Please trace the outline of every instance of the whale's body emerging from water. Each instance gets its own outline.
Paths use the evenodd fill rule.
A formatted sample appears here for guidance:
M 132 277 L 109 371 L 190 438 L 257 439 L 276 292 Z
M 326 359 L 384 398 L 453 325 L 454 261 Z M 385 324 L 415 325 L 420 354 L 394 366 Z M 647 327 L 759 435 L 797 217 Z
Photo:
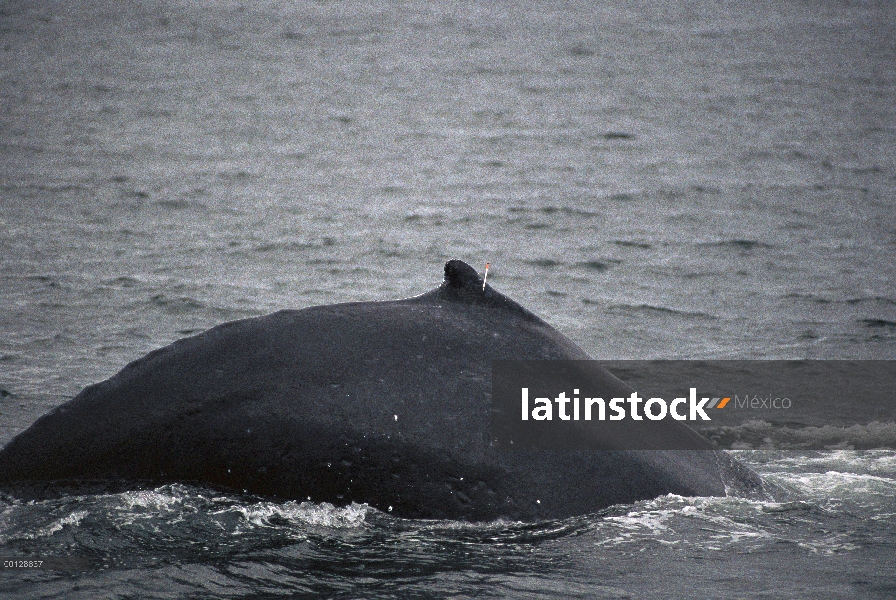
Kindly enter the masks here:
M 339 504 L 361 502 L 403 517 L 484 520 L 496 518 L 539 519 L 589 513 L 610 505 L 673 493 L 692 496 L 725 495 L 727 483 L 742 489 L 759 489 L 758 477 L 706 443 L 703 451 L 553 451 L 503 452 L 491 447 L 489 426 L 492 359 L 590 359 L 586 353 L 542 320 L 491 288 L 465 262 L 447 262 L 444 283 L 433 291 L 407 300 L 319 306 L 228 323 L 157 350 L 132 363 L 110 379 L 90 387 L 39 420 L 0 451 L 0 488 L 72 490 L 72 485 L 134 486 L 138 482 L 198 482 L 266 495 Z M 608 373 L 605 381 L 608 397 L 629 391 Z M 681 424 L 682 436 L 697 435 Z

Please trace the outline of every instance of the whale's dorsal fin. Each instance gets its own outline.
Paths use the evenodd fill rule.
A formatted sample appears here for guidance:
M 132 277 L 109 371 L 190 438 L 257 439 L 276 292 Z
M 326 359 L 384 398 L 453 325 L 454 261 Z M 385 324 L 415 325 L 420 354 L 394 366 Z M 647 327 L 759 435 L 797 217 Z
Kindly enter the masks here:
M 472 266 L 460 260 L 455 259 L 447 262 L 444 268 L 444 279 L 442 286 L 451 288 L 465 293 L 479 291 L 484 291 L 483 280 Z
M 457 259 L 446 262 L 444 269 L 444 279 L 440 286 L 434 290 L 412 299 L 419 302 L 457 302 L 462 304 L 484 306 L 508 310 L 528 320 L 543 322 L 540 318 L 511 299 L 496 291 L 489 285 L 483 285 L 483 279 L 471 265 Z

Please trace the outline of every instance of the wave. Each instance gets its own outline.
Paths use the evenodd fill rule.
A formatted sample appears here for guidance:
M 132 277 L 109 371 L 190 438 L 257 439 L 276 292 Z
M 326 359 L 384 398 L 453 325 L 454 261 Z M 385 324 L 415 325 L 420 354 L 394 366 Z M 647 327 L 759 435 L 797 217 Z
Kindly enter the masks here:
M 316 249 L 334 246 L 338 243 L 334 237 L 323 237 L 317 240 L 296 241 L 274 242 L 266 242 L 254 245 L 250 250 L 257 253 L 282 252 L 299 252 L 310 249 Z M 240 255 L 243 250 L 239 250 L 235 252 Z
M 838 301 L 847 304 L 858 304 L 868 302 L 881 303 L 896 306 L 896 299 L 882 296 L 871 296 L 865 297 L 852 298 L 841 301 Z
M 629 240 L 615 240 L 611 242 L 616 245 L 624 247 L 628 247 L 640 249 L 648 249 L 652 248 L 652 244 L 644 242 L 640 242 Z
M 627 312 L 634 312 L 649 313 L 674 316 L 679 317 L 693 317 L 707 319 L 718 319 L 718 317 L 708 313 L 697 311 L 688 311 L 670 308 L 671 307 L 660 306 L 643 303 L 635 305 L 622 303 L 623 304 L 615 304 L 608 307 L 610 309 L 620 309 Z
M 896 306 L 896 299 L 883 296 L 875 296 L 855 297 L 843 299 L 833 299 L 824 297 L 809 293 L 789 293 L 782 296 L 782 298 L 787 299 L 803 300 L 820 304 L 828 304 L 855 305 L 871 303 L 892 306 Z
M 723 448 L 739 450 L 760 449 L 791 450 L 827 450 L 842 449 L 851 450 L 896 449 L 896 422 L 881 422 L 875 421 L 862 425 L 841 426 L 829 425 L 821 426 L 792 427 L 773 424 L 763 420 L 751 420 L 739 425 L 700 428 L 700 433 Z
M 403 520 L 360 503 L 338 508 L 326 503 L 272 500 L 180 484 L 122 493 L 73 497 L 37 502 L 21 502 L 0 497 L 0 554 L 87 557 L 92 567 L 77 575 L 77 584 L 127 595 L 136 582 L 147 587 L 176 582 L 185 596 L 224 597 L 284 594 L 342 596 L 388 595 L 455 596 L 467 585 L 470 596 L 481 594 L 483 577 L 503 595 L 512 596 L 521 589 L 545 592 L 557 576 L 552 570 L 584 567 L 617 557 L 626 564 L 640 555 L 672 566 L 684 554 L 713 562 L 772 556 L 832 556 L 866 547 L 867 529 L 856 536 L 856 526 L 869 515 L 874 546 L 891 547 L 890 518 L 896 482 L 885 476 L 862 476 L 845 472 L 775 474 L 764 468 L 761 475 L 791 483 L 804 497 L 782 501 L 737 497 L 691 497 L 669 494 L 645 501 L 613 506 L 594 514 L 538 523 Z M 602 582 L 588 580 L 578 596 L 591 598 Z M 560 595 L 569 596 L 565 580 Z
M 558 215 L 578 217 L 584 217 L 588 218 L 600 216 L 602 213 L 565 206 L 556 206 L 551 205 L 535 208 L 520 206 L 515 206 L 508 208 L 508 212 L 513 213 L 540 213 L 546 215 Z
M 786 451 L 772 450 L 728 450 L 729 453 L 758 472 L 771 473 L 839 472 L 889 477 L 896 475 L 896 453 L 892 450 L 853 450 L 839 449 L 837 450 Z
M 0 503 L 0 548 L 18 541 L 45 538 L 51 545 L 61 531 L 95 550 L 105 550 L 103 532 L 126 532 L 125 538 L 119 542 L 136 550 L 140 548 L 158 550 L 173 545 L 187 551 L 198 541 L 218 539 L 223 546 L 238 542 L 232 536 L 247 540 L 251 547 L 253 535 L 262 544 L 270 541 L 272 529 L 285 540 L 301 539 L 309 528 L 358 529 L 366 527 L 365 519 L 371 510 L 365 503 L 336 507 L 328 503 L 297 502 L 293 500 L 282 502 L 264 500 L 256 497 L 226 494 L 210 489 L 183 484 L 169 484 L 153 489 L 134 490 L 120 493 L 77 496 L 34 502 L 23 502 L 6 496 Z
M 864 326 L 870 328 L 875 328 L 896 329 L 896 322 L 883 319 L 872 319 L 867 318 L 861 319 L 858 322 Z
M 837 518 L 817 503 L 805 500 L 790 500 L 782 502 L 729 497 L 719 498 L 689 497 L 669 494 L 652 500 L 639 502 L 620 509 L 618 514 L 606 516 L 594 526 L 595 546 L 608 549 L 643 551 L 645 547 L 662 550 L 721 553 L 735 552 L 740 555 L 763 554 L 775 550 L 782 540 L 815 554 L 829 555 L 857 549 L 858 545 L 851 540 L 848 531 L 841 531 L 825 536 L 815 536 L 788 525 L 794 520 L 831 528 Z
M 171 296 L 161 293 L 156 293 L 147 300 L 143 300 L 133 303 L 138 309 L 147 306 L 153 309 L 160 310 L 170 315 L 176 316 L 191 315 L 201 315 L 216 319 L 233 319 L 251 317 L 260 314 L 255 310 L 249 310 L 244 308 L 216 306 L 199 300 L 190 296 Z
M 580 261 L 573 264 L 574 267 L 586 269 L 598 272 L 603 272 L 623 262 L 617 259 L 601 259 L 599 260 Z M 542 268 L 548 268 L 565 267 L 569 264 L 550 258 L 541 258 L 539 259 L 532 259 L 523 261 L 526 265 Z
M 698 246 L 705 247 L 726 248 L 744 251 L 748 251 L 756 249 L 770 249 L 774 248 L 774 245 L 768 243 L 755 240 L 745 239 L 734 239 L 732 240 L 725 240 L 714 242 L 707 242 L 699 243 Z
M 120 276 L 113 278 L 107 279 L 102 282 L 102 285 L 106 287 L 119 288 L 132 288 L 144 285 L 145 282 L 136 277 L 128 276 Z
M 153 306 L 164 309 L 168 314 L 184 314 L 193 312 L 207 308 L 206 304 L 190 297 L 184 296 L 174 298 L 161 294 L 156 294 L 149 299 L 148 303 Z
M 613 266 L 620 264 L 623 261 L 616 259 L 603 259 L 601 260 L 594 260 L 578 262 L 575 266 L 580 267 L 599 272 L 605 272 Z
M 553 259 L 534 259 L 532 260 L 526 260 L 522 262 L 528 265 L 543 268 L 553 268 L 564 265 L 564 263 Z
M 161 208 L 176 211 L 188 209 L 199 209 L 206 210 L 207 206 L 203 203 L 182 198 L 178 198 L 174 199 L 163 199 L 155 201 L 154 205 Z

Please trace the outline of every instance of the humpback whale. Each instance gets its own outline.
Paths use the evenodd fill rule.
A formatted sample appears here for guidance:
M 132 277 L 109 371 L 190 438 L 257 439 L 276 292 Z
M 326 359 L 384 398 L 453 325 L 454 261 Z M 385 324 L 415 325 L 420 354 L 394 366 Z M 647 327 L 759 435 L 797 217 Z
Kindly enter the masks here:
M 192 482 L 268 496 L 337 504 L 362 503 L 406 518 L 444 518 L 476 521 L 497 519 L 534 520 L 585 514 L 613 505 L 674 493 L 689 496 L 723 496 L 730 488 L 752 492 L 763 486 L 757 475 L 682 424 L 672 423 L 696 450 L 530 450 L 507 452 L 494 447 L 489 431 L 491 362 L 495 360 L 590 360 L 590 356 L 542 319 L 492 288 L 468 264 L 454 259 L 445 265 L 443 282 L 436 289 L 410 299 L 317 306 L 226 323 L 151 352 L 42 417 L 0 450 L 0 489 L 24 496 L 44 496 L 99 486 L 105 492 L 171 482 Z M 610 392 L 629 389 L 607 372 L 601 382 Z

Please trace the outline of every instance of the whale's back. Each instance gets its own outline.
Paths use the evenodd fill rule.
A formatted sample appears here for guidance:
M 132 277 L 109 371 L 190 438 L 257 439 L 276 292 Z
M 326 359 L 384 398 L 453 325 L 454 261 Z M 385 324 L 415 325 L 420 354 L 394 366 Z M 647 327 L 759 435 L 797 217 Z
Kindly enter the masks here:
M 320 306 L 227 323 L 148 354 L 44 416 L 0 451 L 0 482 L 46 482 L 62 480 L 120 482 L 194 481 L 264 494 L 338 503 L 363 502 L 407 516 L 481 518 L 558 516 L 587 512 L 610 504 L 672 492 L 690 495 L 723 495 L 724 489 L 715 452 L 499 452 L 492 447 L 490 433 L 491 361 L 502 359 L 589 359 L 584 351 L 532 313 L 486 286 L 466 264 L 452 261 L 446 265 L 446 281 L 434 291 L 406 300 Z M 623 384 L 606 372 L 600 383 L 610 395 L 629 392 Z

